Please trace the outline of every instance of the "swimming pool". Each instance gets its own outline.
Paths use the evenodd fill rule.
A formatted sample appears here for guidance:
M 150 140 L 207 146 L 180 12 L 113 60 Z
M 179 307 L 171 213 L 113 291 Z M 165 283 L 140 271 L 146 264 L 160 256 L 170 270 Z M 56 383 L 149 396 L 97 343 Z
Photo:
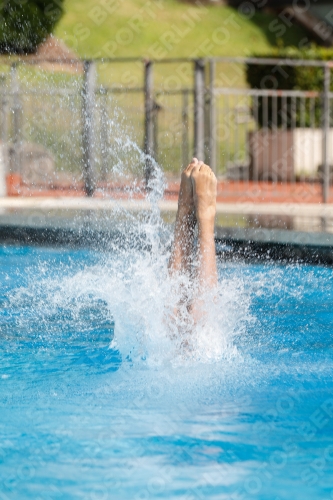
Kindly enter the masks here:
M 191 359 L 173 361 L 172 347 L 162 336 L 164 284 L 157 279 L 163 265 L 152 262 L 149 257 L 138 259 L 83 250 L 65 250 L 7 246 L 0 250 L 1 308 L 0 331 L 0 499 L 187 499 L 333 499 L 333 404 L 332 383 L 333 279 L 331 269 L 320 267 L 219 263 L 221 303 L 225 310 L 218 318 L 219 328 L 209 340 L 214 349 L 203 342 Z M 120 333 L 116 344 L 112 339 L 118 327 Z

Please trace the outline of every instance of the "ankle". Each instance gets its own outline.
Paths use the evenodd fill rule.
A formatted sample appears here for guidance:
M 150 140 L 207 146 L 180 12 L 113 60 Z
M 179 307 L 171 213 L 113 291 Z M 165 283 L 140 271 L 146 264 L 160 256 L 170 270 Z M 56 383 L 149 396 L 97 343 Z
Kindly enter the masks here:
M 197 218 L 199 235 L 203 235 L 208 237 L 213 236 L 214 236 L 215 222 L 215 216 L 209 215 L 211 216 L 206 215 L 206 217 L 202 217 L 198 219 Z
M 178 221 L 181 221 L 187 223 L 195 223 L 196 217 L 195 212 L 194 205 L 192 206 L 178 205 L 177 217 L 176 217 Z
M 205 207 L 205 210 L 201 209 L 198 207 L 196 211 L 196 217 L 199 226 L 203 226 L 207 225 L 210 226 L 215 224 L 216 208 L 215 206 L 211 206 L 209 207 Z

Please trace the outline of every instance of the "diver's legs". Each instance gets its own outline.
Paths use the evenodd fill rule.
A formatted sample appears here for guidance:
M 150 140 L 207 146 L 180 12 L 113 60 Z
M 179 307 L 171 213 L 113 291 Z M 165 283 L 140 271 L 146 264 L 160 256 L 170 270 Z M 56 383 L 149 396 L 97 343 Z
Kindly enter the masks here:
M 186 273 L 191 274 L 191 267 L 194 251 L 194 232 L 196 221 L 198 225 L 198 248 L 196 260 L 196 274 L 200 292 L 217 285 L 217 273 L 214 234 L 214 227 L 216 211 L 216 200 L 217 182 L 214 174 L 210 167 L 194 158 L 182 174 L 173 246 L 169 262 L 169 272 L 171 276 L 177 273 Z
M 182 173 L 173 245 L 169 263 L 169 271 L 170 277 L 179 277 L 177 294 L 180 300 L 173 316 L 183 321 L 189 328 L 191 323 L 201 321 L 205 316 L 205 304 L 209 299 L 206 292 L 215 288 L 217 284 L 217 275 L 214 234 L 214 228 L 216 209 L 216 197 L 217 183 L 216 178 L 210 167 L 194 158 L 192 162 Z M 198 226 L 198 245 L 196 253 L 194 246 L 194 234 L 196 222 Z M 190 313 L 191 319 L 186 315 Z
M 178 203 L 178 209 L 176 219 L 173 245 L 169 262 L 169 273 L 172 277 L 176 274 L 191 274 L 191 263 L 193 255 L 194 235 L 196 220 L 196 216 L 193 195 L 193 183 L 191 179 L 191 173 L 194 167 L 198 164 L 198 160 L 194 158 L 187 168 L 182 172 L 180 189 Z
M 217 180 L 210 167 L 202 162 L 198 162 L 191 170 L 191 177 L 193 188 L 193 196 L 198 227 L 197 275 L 199 293 L 217 286 L 217 277 L 216 254 L 214 235 L 214 230 L 216 210 Z

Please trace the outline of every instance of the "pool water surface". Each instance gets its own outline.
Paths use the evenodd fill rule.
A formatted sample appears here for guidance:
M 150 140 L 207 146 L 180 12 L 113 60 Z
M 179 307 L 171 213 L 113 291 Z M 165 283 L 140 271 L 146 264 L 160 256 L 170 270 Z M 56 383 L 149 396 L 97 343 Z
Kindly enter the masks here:
M 183 499 L 279 500 L 333 499 L 333 357 L 332 352 L 333 312 L 333 278 L 331 269 L 302 265 L 219 263 L 220 293 L 218 324 L 213 333 L 198 334 L 192 355 L 186 359 L 175 355 L 176 350 L 163 335 L 163 296 L 168 294 L 157 268 L 146 278 L 151 261 L 133 257 L 131 261 L 88 250 L 72 250 L 6 246 L 0 250 L 1 305 L 0 320 L 0 499 Z

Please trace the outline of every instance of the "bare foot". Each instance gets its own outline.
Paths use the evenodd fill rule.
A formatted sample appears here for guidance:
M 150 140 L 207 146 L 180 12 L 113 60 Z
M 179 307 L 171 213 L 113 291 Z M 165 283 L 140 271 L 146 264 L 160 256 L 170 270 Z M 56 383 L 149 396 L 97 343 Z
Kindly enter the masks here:
M 182 215 L 186 216 L 195 215 L 195 208 L 193 196 L 193 187 L 191 179 L 191 174 L 194 167 L 199 163 L 197 158 L 193 158 L 191 163 L 185 168 L 181 175 L 181 180 L 179 196 L 178 202 L 179 210 Z
M 216 211 L 217 181 L 215 176 L 210 167 L 202 162 L 197 162 L 191 170 L 191 179 L 193 187 L 193 197 L 198 224 L 206 222 L 214 222 Z

